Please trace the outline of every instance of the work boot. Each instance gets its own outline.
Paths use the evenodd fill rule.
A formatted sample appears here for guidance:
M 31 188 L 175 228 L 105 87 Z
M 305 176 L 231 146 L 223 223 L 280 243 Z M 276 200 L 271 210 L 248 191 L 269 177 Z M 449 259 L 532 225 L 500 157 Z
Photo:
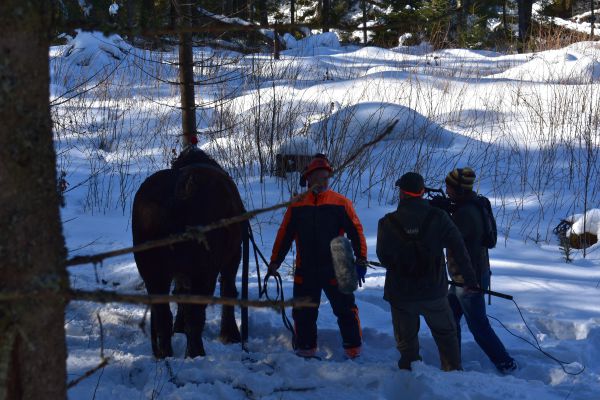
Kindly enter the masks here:
M 311 358 L 315 357 L 316 352 L 316 348 L 312 348 L 310 349 L 297 349 L 295 352 L 296 355 L 303 358 Z
M 356 346 L 358 347 L 346 348 L 344 349 L 346 356 L 349 359 L 355 359 L 359 357 L 361 353 L 361 346 Z
M 411 366 L 412 362 L 417 361 L 422 361 L 422 357 L 418 356 L 417 357 L 413 359 L 409 359 L 401 358 L 398 362 L 398 366 L 400 370 L 406 370 L 410 371 L 412 370 Z
M 518 365 L 516 361 L 512 358 L 507 361 L 503 362 L 497 364 L 496 367 L 499 371 L 500 372 L 504 374 L 508 374 L 518 369 Z

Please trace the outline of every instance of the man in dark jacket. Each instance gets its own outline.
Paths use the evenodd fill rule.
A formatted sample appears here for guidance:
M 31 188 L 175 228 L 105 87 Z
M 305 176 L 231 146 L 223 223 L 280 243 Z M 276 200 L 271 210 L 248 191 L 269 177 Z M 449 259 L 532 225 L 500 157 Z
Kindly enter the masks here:
M 431 206 L 422 197 L 424 193 L 424 179 L 417 173 L 410 172 L 403 175 L 396 184 L 400 189 L 400 202 L 396 211 L 385 216 L 379 221 L 377 241 L 377 256 L 387 268 L 384 292 L 384 299 L 390 303 L 395 337 L 401 358 L 398 364 L 399 368 L 409 370 L 413 361 L 420 360 L 418 336 L 420 315 L 424 316 L 438 348 L 442 369 L 446 371 L 461 369 L 460 353 L 453 316 L 447 300 L 448 287 L 443 248 L 451 248 L 454 253 L 467 287 L 472 291 L 476 286 L 476 279 L 460 233 L 445 211 Z
M 350 239 L 357 262 L 356 266 L 359 279 L 363 279 L 366 271 L 366 261 L 367 249 L 362 227 L 350 200 L 328 188 L 328 180 L 332 170 L 326 158 L 316 156 L 301 175 L 311 190 L 302 198 L 290 205 L 285 214 L 274 244 L 269 271 L 277 271 L 295 239 L 297 253 L 294 280 L 294 298 L 307 297 L 314 303 L 320 303 L 321 291 L 324 291 L 336 316 L 342 337 L 343 347 L 348 358 L 356 358 L 361 352 L 361 327 L 354 295 L 340 292 L 335 275 L 330 247 L 330 243 L 335 237 L 346 234 Z M 294 320 L 296 340 L 294 344 L 296 354 L 303 357 L 310 357 L 315 354 L 317 346 L 317 308 L 293 308 L 292 315 Z
M 445 179 L 447 194 L 456 205 L 452 214 L 452 218 L 462 235 L 468 251 L 480 287 L 488 289 L 490 281 L 490 268 L 488 248 L 481 244 L 487 231 L 481 207 L 477 201 L 477 194 L 472 190 L 475 179 L 475 172 L 470 168 L 458 168 L 450 172 Z M 504 346 L 493 330 L 486 315 L 485 299 L 482 292 L 466 293 L 462 288 L 453 286 L 448 297 L 456 321 L 459 344 L 461 339 L 460 320 L 463 315 L 476 342 L 500 371 L 504 373 L 512 371 L 517 368 L 515 360 L 509 355 Z M 463 277 L 458 268 L 457 260 L 453 251 L 449 250 L 447 254 L 448 258 L 448 267 L 453 281 L 463 282 Z

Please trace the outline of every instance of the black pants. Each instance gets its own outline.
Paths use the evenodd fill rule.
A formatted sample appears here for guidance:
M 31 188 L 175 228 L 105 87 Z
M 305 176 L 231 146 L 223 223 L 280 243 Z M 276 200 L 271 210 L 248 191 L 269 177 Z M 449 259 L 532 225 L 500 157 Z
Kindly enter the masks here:
M 391 305 L 392 318 L 397 347 L 401 354 L 399 365 L 400 369 L 409 369 L 412 361 L 420 360 L 418 334 L 420 326 L 420 315 L 424 316 L 425 321 L 429 327 L 438 349 L 442 369 L 446 371 L 462 369 L 459 347 L 454 319 L 446 297 L 433 300 L 398 302 Z
M 320 305 L 321 291 L 324 291 L 331 305 L 333 312 L 336 317 L 342 338 L 344 348 L 352 348 L 361 346 L 361 338 L 362 334 L 361 330 L 359 317 L 354 295 L 341 293 L 338 289 L 337 283 L 331 281 L 320 284 L 306 281 L 300 284 L 294 283 L 294 298 L 310 298 L 310 301 Z M 318 308 L 293 308 L 292 315 L 294 320 L 296 335 L 295 349 L 312 349 L 317 347 L 317 326 Z

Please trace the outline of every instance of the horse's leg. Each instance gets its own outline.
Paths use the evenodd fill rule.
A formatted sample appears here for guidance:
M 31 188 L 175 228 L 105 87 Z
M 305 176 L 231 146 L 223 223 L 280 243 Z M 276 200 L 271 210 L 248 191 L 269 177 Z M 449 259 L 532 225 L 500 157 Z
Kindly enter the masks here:
M 205 323 L 205 315 L 206 305 L 190 304 L 184 304 L 181 305 L 182 309 L 184 324 L 184 330 L 187 339 L 186 356 L 192 358 L 199 356 L 205 356 L 206 354 L 203 343 L 202 337 L 202 333 Z
M 224 343 L 239 343 L 241 339 L 240 333 L 235 318 L 234 311 L 234 307 L 223 305 L 222 308 L 220 334 L 220 340 Z M 238 294 L 235 284 L 235 278 L 227 277 L 221 275 L 220 280 L 220 293 L 222 298 L 231 298 L 236 299 Z
M 189 304 L 183 303 L 182 307 L 184 318 L 184 329 L 187 339 L 186 357 L 192 358 L 206 355 L 202 337 L 203 330 L 205 325 L 206 315 L 206 305 L 202 304 Z M 209 270 L 196 266 L 195 274 L 189 277 L 189 294 L 196 295 L 209 296 L 214 294 L 216 283 L 216 274 Z
M 236 279 L 237 271 L 241 257 L 241 254 L 234 254 L 222 269 L 220 276 L 220 297 L 236 299 L 238 295 L 235 283 Z M 223 305 L 221 317 L 220 340 L 224 343 L 239 343 L 241 340 L 240 332 L 236 323 L 233 306 L 227 306 Z
M 172 329 L 172 314 L 168 303 L 156 304 L 151 305 L 151 330 L 152 348 L 154 356 L 159 359 L 173 356 L 173 352 L 171 343 Z M 149 295 L 164 295 L 169 293 L 170 285 L 170 281 L 168 277 L 161 277 L 156 280 L 166 280 L 166 282 L 148 282 L 151 280 L 145 280 L 147 291 Z

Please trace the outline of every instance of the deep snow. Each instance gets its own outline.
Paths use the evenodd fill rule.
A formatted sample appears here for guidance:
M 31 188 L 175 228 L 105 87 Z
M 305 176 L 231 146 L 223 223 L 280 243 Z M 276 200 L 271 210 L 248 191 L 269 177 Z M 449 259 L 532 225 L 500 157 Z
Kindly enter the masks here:
M 423 361 L 415 364 L 412 372 L 399 372 L 388 304 L 382 298 L 384 272 L 375 268 L 368 271 L 366 286 L 355 292 L 365 339 L 363 354 L 356 362 L 344 359 L 336 322 L 324 296 L 319 315 L 319 360 L 301 360 L 291 352 L 290 337 L 276 311 L 251 309 L 249 353 L 243 353 L 239 346 L 218 343 L 218 307 L 209 307 L 205 338 L 208 356 L 191 360 L 182 359 L 185 346 L 183 335 L 174 336 L 175 357 L 167 362 L 153 360 L 148 337 L 138 326 L 144 314 L 144 307 L 119 304 L 70 303 L 65 317 L 69 379 L 73 379 L 99 363 L 101 344 L 111 363 L 69 391 L 71 399 L 117 399 L 148 398 L 181 399 L 294 399 L 298 398 L 383 399 L 600 399 L 600 244 L 588 249 L 586 260 L 576 251 L 573 263 L 566 264 L 550 231 L 560 218 L 582 212 L 581 174 L 569 172 L 567 154 L 579 155 L 581 131 L 573 128 L 579 121 L 554 122 L 557 93 L 574 102 L 558 112 L 578 113 L 587 103 L 577 93 L 598 93 L 598 53 L 594 43 L 582 43 L 559 50 L 529 55 L 505 55 L 465 50 L 449 50 L 422 54 L 399 49 L 327 47 L 332 38 L 326 37 L 283 53 L 282 61 L 272 62 L 267 55 L 245 56 L 226 53 L 236 61 L 225 71 L 233 77 L 228 102 L 236 119 L 236 133 L 204 140 L 202 146 L 222 162 L 234 176 L 249 208 L 273 204 L 288 198 L 297 185 L 294 173 L 288 180 L 269 177 L 259 180 L 256 144 L 239 138 L 258 111 L 265 112 L 270 100 L 278 100 L 294 125 L 278 144 L 283 148 L 293 143 L 328 152 L 337 163 L 394 119 L 401 120 L 396 131 L 361 161 L 366 164 L 334 180 L 334 188 L 351 196 L 366 232 L 369 256 L 374 261 L 377 220 L 395 207 L 393 182 L 403 171 L 420 170 L 430 186 L 440 186 L 446 172 L 456 165 L 473 165 L 480 179 L 477 189 L 492 199 L 502 236 L 492 253 L 493 289 L 514 295 L 541 347 L 558 359 L 574 363 L 565 368 L 574 372 L 585 366 L 583 374 L 569 377 L 557 364 L 492 320 L 492 325 L 521 368 L 508 376 L 499 375 L 463 325 L 463 372 L 441 373 L 436 348 L 424 322 L 419 336 Z M 53 110 L 56 123 L 59 169 L 65 170 L 70 187 L 62 214 L 69 255 L 96 253 L 131 245 L 129 210 L 132 195 L 146 174 L 164 167 L 178 130 L 178 111 L 167 106 L 178 102 L 174 89 L 150 85 L 136 67 L 142 66 L 165 78 L 174 76 L 169 66 L 157 66 L 156 59 L 173 60 L 177 53 L 153 54 L 125 46 L 116 37 L 104 38 L 99 34 L 81 34 L 69 45 L 51 49 Z M 72 287 L 144 293 L 132 256 L 122 256 L 97 265 L 70 268 Z M 112 73 L 107 106 L 97 96 L 83 96 L 90 120 L 68 121 L 76 106 L 62 95 L 104 67 Z M 515 334 L 533 341 L 512 302 L 494 298 L 487 311 Z M 269 253 L 283 209 L 252 220 L 262 252 Z M 199 110 L 200 128 L 214 129 L 216 107 Z M 286 298 L 291 297 L 290 253 L 283 273 Z M 202 101 L 215 100 L 218 90 L 210 86 L 199 94 Z M 551 139 L 559 130 L 566 138 L 553 153 Z M 258 298 L 256 272 L 252 272 L 250 298 Z M 590 202 L 598 206 L 595 177 L 589 190 Z M 195 57 L 204 59 L 219 52 L 199 48 Z M 592 154 L 598 154 L 598 132 L 592 133 Z M 249 81 L 249 76 L 263 76 L 260 86 Z M 118 127 L 114 136 L 106 135 L 106 126 Z M 97 313 L 102 320 L 104 336 L 101 342 Z M 527 108 L 526 99 L 534 99 L 540 106 Z M 125 124 L 101 125 L 110 118 Z M 591 165 L 598 173 L 599 162 L 596 156 Z M 254 68 L 262 62 L 270 68 Z M 240 173 L 243 160 L 247 174 Z M 154 135 L 162 128 L 166 136 Z

